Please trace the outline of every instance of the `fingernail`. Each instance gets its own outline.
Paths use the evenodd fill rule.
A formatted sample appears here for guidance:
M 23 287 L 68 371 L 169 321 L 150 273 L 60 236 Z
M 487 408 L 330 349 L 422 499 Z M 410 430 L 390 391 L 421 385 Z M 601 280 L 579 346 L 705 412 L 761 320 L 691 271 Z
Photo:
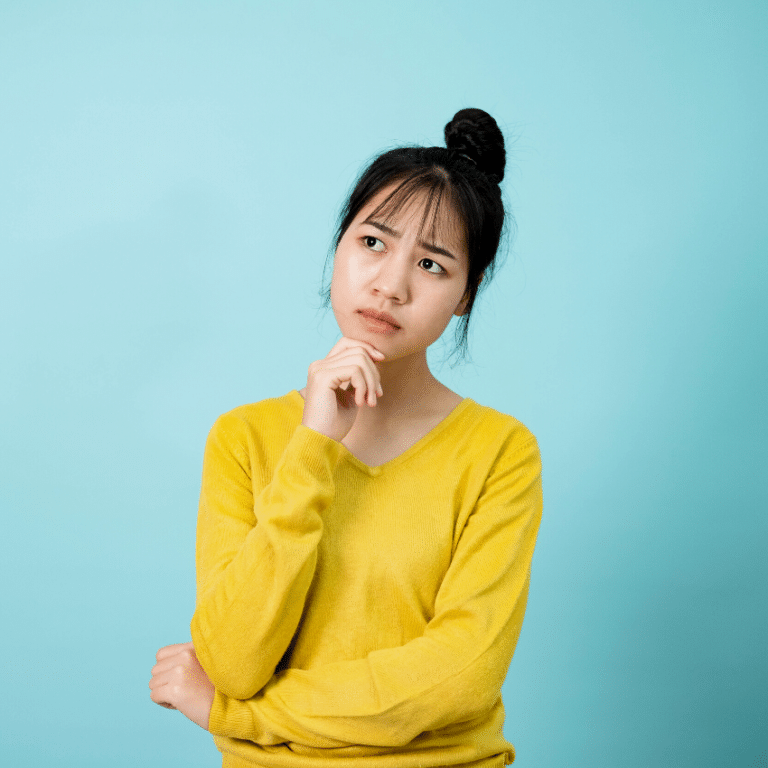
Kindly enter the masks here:
M 380 384 L 379 384 L 377 389 L 379 396 L 383 396 L 383 390 Z

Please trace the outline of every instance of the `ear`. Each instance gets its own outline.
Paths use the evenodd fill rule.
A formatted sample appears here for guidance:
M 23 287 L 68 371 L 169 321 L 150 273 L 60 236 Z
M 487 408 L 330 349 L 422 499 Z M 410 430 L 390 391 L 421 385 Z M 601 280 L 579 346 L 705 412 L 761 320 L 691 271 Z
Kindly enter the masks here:
M 465 314 L 466 306 L 469 300 L 469 291 L 467 291 L 454 311 L 454 315 L 458 316 L 462 316 Z M 484 274 L 482 272 L 478 281 L 478 286 L 482 281 Z
M 465 293 L 465 295 L 457 306 L 454 312 L 454 315 L 459 316 L 463 316 L 465 313 L 467 303 L 469 299 L 469 295 Z

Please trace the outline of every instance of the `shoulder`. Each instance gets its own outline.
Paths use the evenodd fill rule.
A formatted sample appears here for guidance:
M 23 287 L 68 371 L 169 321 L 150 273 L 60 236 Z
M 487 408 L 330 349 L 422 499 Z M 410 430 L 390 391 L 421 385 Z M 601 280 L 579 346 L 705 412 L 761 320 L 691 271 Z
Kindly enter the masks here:
M 472 407 L 470 410 L 474 420 L 477 438 L 496 446 L 499 454 L 507 454 L 514 453 L 527 447 L 532 448 L 538 453 L 538 446 L 536 438 L 529 428 L 517 418 L 509 414 L 471 400 Z
M 296 392 L 292 391 L 287 394 L 277 397 L 267 398 L 256 402 L 238 406 L 220 415 L 216 421 L 217 424 L 233 428 L 251 427 L 255 425 L 264 425 L 274 422 L 281 422 L 295 418 L 296 413 L 301 413 L 301 409 L 297 409 Z
M 302 410 L 297 401 L 297 396 L 294 391 L 282 396 L 264 399 L 260 401 L 236 407 L 220 415 L 215 421 L 209 433 L 209 440 L 226 443 L 251 454 L 257 446 L 270 445 L 274 443 L 287 442 L 301 418 Z
M 458 482 L 465 497 L 474 500 L 473 504 L 482 499 L 487 503 L 493 498 L 497 504 L 513 496 L 526 493 L 537 483 L 541 473 L 541 461 L 537 441 L 530 429 L 516 417 L 492 407 L 478 403 L 471 398 L 467 398 L 457 419 L 452 426 L 451 439 L 444 441 L 444 460 L 441 464 L 455 481 L 446 476 L 446 483 Z
M 487 473 L 478 502 L 478 507 L 489 508 L 503 508 L 511 511 L 516 515 L 521 515 L 538 520 L 541 516 L 543 503 L 542 498 L 542 472 L 541 457 L 537 439 L 524 423 L 511 415 L 487 406 L 478 406 L 482 437 L 491 443 L 492 447 L 488 456 Z

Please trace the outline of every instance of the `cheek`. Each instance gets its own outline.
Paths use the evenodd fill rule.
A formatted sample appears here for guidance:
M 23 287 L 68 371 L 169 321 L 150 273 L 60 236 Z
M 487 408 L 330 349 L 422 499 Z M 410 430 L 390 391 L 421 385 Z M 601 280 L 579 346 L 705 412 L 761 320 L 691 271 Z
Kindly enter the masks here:
M 331 295 L 332 303 L 338 301 L 343 303 L 350 301 L 358 290 L 359 272 L 349 258 L 344 258 L 343 254 L 337 254 L 334 265 L 331 283 Z
M 338 264 L 338 284 L 349 290 L 359 291 L 371 277 L 370 271 L 370 266 L 365 259 L 355 254 L 351 254 L 340 260 Z
M 439 297 L 436 297 L 435 304 L 436 310 L 435 315 L 440 317 L 445 322 L 449 321 L 460 302 L 463 296 L 457 289 L 453 288 L 448 292 L 443 291 Z

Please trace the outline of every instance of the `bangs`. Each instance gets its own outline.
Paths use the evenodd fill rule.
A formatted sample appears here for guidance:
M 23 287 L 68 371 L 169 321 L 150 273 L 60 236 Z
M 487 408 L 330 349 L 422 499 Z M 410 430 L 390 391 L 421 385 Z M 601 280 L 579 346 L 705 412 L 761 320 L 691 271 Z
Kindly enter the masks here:
M 443 240 L 449 240 L 458 234 L 461 243 L 466 243 L 465 229 L 456 195 L 446 173 L 442 169 L 434 168 L 419 170 L 401 179 L 388 195 L 378 205 L 369 217 L 380 219 L 385 223 L 400 211 L 407 208 L 413 203 L 420 204 L 422 208 L 421 219 L 418 232 L 418 239 L 435 244 Z

